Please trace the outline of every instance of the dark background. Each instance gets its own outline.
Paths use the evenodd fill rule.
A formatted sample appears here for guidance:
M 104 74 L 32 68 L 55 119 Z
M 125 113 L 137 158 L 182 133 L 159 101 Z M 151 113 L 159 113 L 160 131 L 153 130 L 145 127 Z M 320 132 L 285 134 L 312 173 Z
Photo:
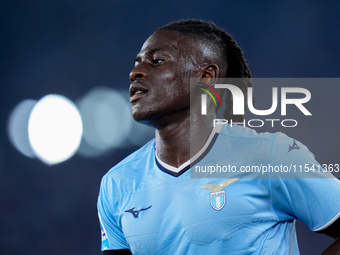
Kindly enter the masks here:
M 338 77 L 340 68 L 339 49 L 340 2 L 334 1 L 206 1 L 118 1 L 64 0 L 32 1 L 2 0 L 0 4 L 0 108 L 0 254 L 60 254 L 64 255 L 79 254 L 85 255 L 100 254 L 100 231 L 97 218 L 96 203 L 101 177 L 116 163 L 133 151 L 136 147 L 111 151 L 104 156 L 93 158 L 87 158 L 77 155 L 65 162 L 50 167 L 38 160 L 25 157 L 12 146 L 7 135 L 7 123 L 11 112 L 18 103 L 25 99 L 37 99 L 52 93 L 63 95 L 74 101 L 78 99 L 94 87 L 105 86 L 127 90 L 129 85 L 128 74 L 133 66 L 133 60 L 145 39 L 159 27 L 171 21 L 183 18 L 200 18 L 213 21 L 232 34 L 243 49 L 254 77 Z M 301 254 L 319 254 L 333 239 L 310 232 L 304 225 L 298 224 Z M 320 159 L 327 158 L 327 145 L 314 142 L 313 137 L 320 137 L 320 130 L 306 130 L 306 138 L 301 139 Z M 338 125 L 337 114 L 338 109 L 326 98 L 319 102 L 332 110 L 328 115 L 331 121 L 323 124 L 329 126 Z M 333 137 L 333 154 L 338 158 L 340 149 L 338 145 L 339 137 Z M 334 90 L 332 101 L 336 100 L 339 90 Z M 336 130 L 331 129 L 328 133 L 334 135 Z

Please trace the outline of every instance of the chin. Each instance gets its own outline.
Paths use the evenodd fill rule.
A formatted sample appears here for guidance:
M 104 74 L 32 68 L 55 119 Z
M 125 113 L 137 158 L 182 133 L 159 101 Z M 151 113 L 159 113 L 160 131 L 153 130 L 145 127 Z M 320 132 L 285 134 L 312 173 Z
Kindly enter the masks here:
M 151 127 L 157 129 L 157 125 L 155 125 L 155 123 L 153 121 L 145 119 L 139 118 L 134 118 L 135 121 L 141 124 L 143 124 Z
M 135 121 L 149 126 L 154 127 L 152 124 L 150 113 L 146 112 L 144 112 L 136 110 L 132 110 L 132 116 Z
M 160 123 L 160 117 L 157 113 L 149 111 L 139 111 L 133 110 L 132 112 L 132 116 L 135 121 L 142 124 L 152 127 L 156 129 L 160 129 L 162 126 Z

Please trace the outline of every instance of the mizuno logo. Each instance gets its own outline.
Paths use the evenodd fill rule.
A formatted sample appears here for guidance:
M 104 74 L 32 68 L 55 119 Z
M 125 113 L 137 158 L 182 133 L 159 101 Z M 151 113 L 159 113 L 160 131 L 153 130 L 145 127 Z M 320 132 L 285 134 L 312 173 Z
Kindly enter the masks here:
M 292 150 L 296 149 L 297 150 L 301 149 L 300 148 L 296 143 L 295 139 L 293 142 L 293 143 L 292 147 L 290 144 L 289 147 L 288 152 L 286 153 L 288 153 Z
M 143 211 L 150 209 L 152 206 L 151 204 L 149 207 L 140 209 L 135 211 L 134 209 L 135 207 L 132 208 L 128 210 L 124 211 L 125 212 L 131 213 L 132 214 L 134 218 L 138 218 L 140 212 Z

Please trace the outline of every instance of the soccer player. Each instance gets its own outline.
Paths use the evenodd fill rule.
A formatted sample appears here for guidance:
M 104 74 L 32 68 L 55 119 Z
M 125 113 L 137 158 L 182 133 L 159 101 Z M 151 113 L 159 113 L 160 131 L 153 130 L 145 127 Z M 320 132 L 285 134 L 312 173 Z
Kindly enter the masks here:
M 311 230 L 326 234 L 338 239 L 326 250 L 324 254 L 340 254 L 340 181 L 328 175 L 329 178 L 245 178 L 226 175 L 222 178 L 190 178 L 190 169 L 203 164 L 224 165 L 228 163 L 240 169 L 241 165 L 258 165 L 307 164 L 318 166 L 313 156 L 304 145 L 280 133 L 271 134 L 267 133 L 259 134 L 246 127 L 225 125 L 221 128 L 207 128 L 216 114 L 207 115 L 208 120 L 202 119 L 200 113 L 190 110 L 190 95 L 194 88 L 190 83 L 191 78 L 204 80 L 204 84 L 212 86 L 217 78 L 250 78 L 250 72 L 242 51 L 231 36 L 211 22 L 196 20 L 185 20 L 169 24 L 159 29 L 146 40 L 135 60 L 135 66 L 130 75 L 130 99 L 133 118 L 137 121 L 154 127 L 156 131 L 154 139 L 116 165 L 103 177 L 98 200 L 98 212 L 102 235 L 102 254 L 295 254 L 299 254 L 295 229 L 296 218 L 303 221 Z M 190 128 L 190 123 L 196 124 Z

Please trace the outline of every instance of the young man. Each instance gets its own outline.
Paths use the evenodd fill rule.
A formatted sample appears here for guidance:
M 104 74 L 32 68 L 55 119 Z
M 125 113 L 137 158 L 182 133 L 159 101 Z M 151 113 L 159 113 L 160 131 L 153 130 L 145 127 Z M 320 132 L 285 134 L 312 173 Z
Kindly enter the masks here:
M 189 83 L 191 78 L 200 79 L 206 84 L 212 87 L 217 78 L 229 77 L 236 78 L 250 78 L 250 72 L 241 50 L 231 36 L 212 23 L 199 20 L 187 20 L 172 23 L 158 30 L 146 40 L 135 60 L 135 67 L 130 74 L 130 100 L 134 119 L 156 128 L 156 138 L 112 168 L 103 178 L 98 201 L 98 209 L 102 235 L 102 249 L 104 254 L 283 254 L 299 254 L 295 230 L 295 219 L 305 222 L 314 231 L 319 231 L 338 239 L 340 233 L 340 182 L 335 178 L 237 178 L 226 175 L 224 179 L 214 178 L 190 178 L 190 167 L 208 162 L 218 163 L 222 164 L 228 162 L 238 167 L 245 164 L 266 164 L 279 165 L 285 163 L 318 165 L 313 156 L 304 145 L 280 133 L 274 134 L 258 134 L 252 130 L 239 126 L 225 126 L 222 130 L 210 128 L 208 124 L 217 115 L 208 113 L 206 119 L 202 119 L 200 112 L 190 109 L 190 97 L 196 86 Z M 333 255 L 340 250 L 339 239 L 326 251 Z M 252 84 L 245 84 L 244 89 Z M 191 122 L 196 125 L 190 128 Z

